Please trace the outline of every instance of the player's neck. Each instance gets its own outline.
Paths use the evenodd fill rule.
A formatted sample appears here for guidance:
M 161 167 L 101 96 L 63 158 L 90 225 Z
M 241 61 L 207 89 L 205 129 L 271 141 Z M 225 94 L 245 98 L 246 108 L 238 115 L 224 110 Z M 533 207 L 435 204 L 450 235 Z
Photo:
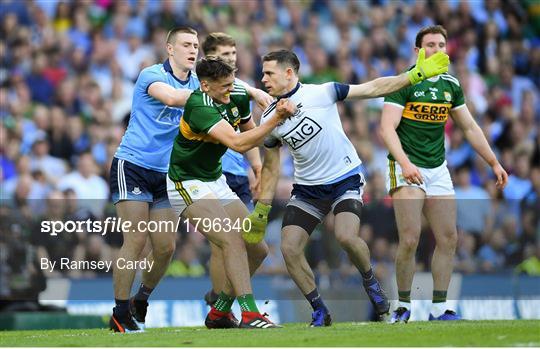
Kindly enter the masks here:
M 280 98 L 284 98 L 288 97 L 296 92 L 297 88 L 298 90 L 299 80 L 297 79 L 292 81 L 291 82 L 287 87 L 287 88 L 282 91 L 279 95 Z
M 173 71 L 173 75 L 180 80 L 187 80 L 188 76 L 189 76 L 190 70 L 186 68 L 182 67 L 178 67 L 171 61 L 171 67 Z

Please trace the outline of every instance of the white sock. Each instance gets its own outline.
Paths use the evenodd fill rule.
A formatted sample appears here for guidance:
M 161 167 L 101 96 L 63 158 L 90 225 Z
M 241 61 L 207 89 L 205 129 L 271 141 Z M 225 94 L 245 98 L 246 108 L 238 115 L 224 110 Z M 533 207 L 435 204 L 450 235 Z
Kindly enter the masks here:
M 430 313 L 435 317 L 438 317 L 445 313 L 446 310 L 448 310 L 448 306 L 446 300 L 445 302 L 433 303 L 432 304 Z
M 398 301 L 398 308 L 401 307 L 403 307 L 409 310 L 411 309 L 411 304 L 410 302 Z

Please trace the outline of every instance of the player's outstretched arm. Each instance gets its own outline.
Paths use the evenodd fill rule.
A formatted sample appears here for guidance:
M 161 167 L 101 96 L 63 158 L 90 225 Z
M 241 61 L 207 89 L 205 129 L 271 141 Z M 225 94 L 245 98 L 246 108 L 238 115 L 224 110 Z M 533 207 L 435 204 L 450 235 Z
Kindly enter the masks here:
M 293 103 L 286 99 L 282 99 L 277 104 L 275 114 L 266 122 L 259 126 L 247 131 L 238 134 L 227 121 L 223 120 L 219 122 L 210 130 L 209 135 L 221 143 L 234 150 L 241 153 L 244 153 L 250 149 L 262 143 L 265 137 L 283 120 L 293 115 L 296 110 L 296 107 Z
M 264 110 L 272 103 L 274 99 L 267 93 L 266 92 L 251 86 L 247 83 L 240 79 L 236 78 L 236 80 L 242 84 L 246 90 L 251 99 L 253 99 L 262 110 Z
M 442 52 L 437 52 L 425 60 L 425 49 L 420 49 L 415 67 L 408 72 L 395 76 L 378 78 L 362 84 L 356 85 L 350 85 L 349 92 L 346 98 L 371 98 L 383 96 L 392 93 L 412 84 L 415 84 L 429 78 L 443 73 L 448 71 L 449 59 L 448 55 Z
M 189 97 L 193 91 L 189 89 L 177 89 L 165 83 L 161 82 L 154 82 L 149 86 L 148 90 L 148 94 L 162 102 L 164 104 L 168 106 L 183 107 L 186 103 Z
M 401 120 L 402 113 L 402 109 L 394 105 L 386 104 L 383 107 L 380 132 L 384 142 L 389 151 L 399 164 L 402 169 L 402 173 L 407 183 L 422 184 L 423 180 L 422 176 L 418 168 L 413 164 L 412 164 L 402 147 L 401 142 L 397 133 L 396 130 Z
M 462 107 L 452 110 L 451 113 L 452 118 L 462 130 L 466 139 L 480 156 L 490 165 L 497 179 L 496 185 L 499 189 L 503 189 L 506 186 L 508 179 L 507 173 L 497 159 L 490 146 L 482 130 L 472 116 L 466 105 L 462 106 Z
M 262 188 L 260 197 L 253 212 L 247 217 L 251 223 L 251 229 L 243 231 L 242 236 L 247 243 L 254 244 L 258 243 L 263 240 L 268 222 L 268 215 L 271 208 L 271 204 L 273 199 L 280 174 L 280 164 L 279 147 L 266 149 L 262 173 Z

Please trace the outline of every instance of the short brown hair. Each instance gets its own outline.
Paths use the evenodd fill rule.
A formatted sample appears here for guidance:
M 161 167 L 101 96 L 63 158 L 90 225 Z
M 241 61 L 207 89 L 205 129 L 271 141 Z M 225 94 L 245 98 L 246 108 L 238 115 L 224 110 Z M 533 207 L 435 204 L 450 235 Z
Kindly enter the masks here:
M 206 57 L 199 60 L 196 66 L 196 73 L 199 80 L 206 80 L 215 81 L 229 76 L 235 72 L 235 68 L 220 58 L 212 57 L 213 58 Z
M 208 35 L 202 44 L 202 48 L 204 55 L 208 55 L 212 54 L 216 52 L 218 46 L 236 46 L 235 40 L 229 35 L 225 33 L 221 32 L 213 32 Z
M 279 65 L 292 68 L 295 73 L 298 74 L 300 63 L 298 58 L 295 53 L 289 50 L 283 50 L 273 51 L 263 56 L 263 62 L 270 61 L 276 61 Z
M 447 40 L 447 32 L 445 28 L 440 25 L 433 25 L 435 26 L 430 26 L 422 28 L 417 34 L 416 37 L 415 41 L 415 45 L 417 48 L 421 48 L 422 41 L 424 36 L 427 34 L 442 34 L 445 39 L 446 42 Z
M 198 35 L 197 31 L 191 27 L 183 26 L 182 27 L 178 27 L 174 28 L 168 32 L 167 38 L 166 42 L 169 44 L 173 44 L 177 34 L 182 33 L 186 33 L 196 35 Z

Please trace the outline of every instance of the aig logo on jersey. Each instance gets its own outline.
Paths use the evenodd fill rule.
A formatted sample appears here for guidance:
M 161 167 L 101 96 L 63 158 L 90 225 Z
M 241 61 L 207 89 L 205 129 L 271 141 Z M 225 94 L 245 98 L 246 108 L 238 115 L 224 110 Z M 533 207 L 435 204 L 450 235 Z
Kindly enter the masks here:
M 301 120 L 299 124 L 281 138 L 294 150 L 298 149 L 307 143 L 317 135 L 322 129 L 320 125 L 313 120 L 308 117 L 306 117 Z

